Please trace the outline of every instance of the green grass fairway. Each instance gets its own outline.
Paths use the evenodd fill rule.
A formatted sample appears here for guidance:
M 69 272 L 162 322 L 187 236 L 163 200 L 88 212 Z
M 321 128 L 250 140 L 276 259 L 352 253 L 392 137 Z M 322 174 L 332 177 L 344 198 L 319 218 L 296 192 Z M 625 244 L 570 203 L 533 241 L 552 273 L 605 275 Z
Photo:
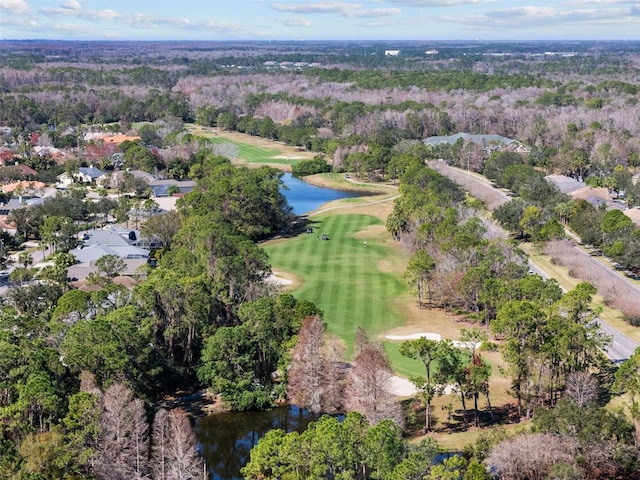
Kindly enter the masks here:
M 393 307 L 393 301 L 406 290 L 406 286 L 397 275 L 379 270 L 379 264 L 392 261 L 398 253 L 380 243 L 379 237 L 367 238 L 366 227 L 382 224 L 379 219 L 368 215 L 327 215 L 312 219 L 314 233 L 300 235 L 294 238 L 276 241 L 265 246 L 275 270 L 284 270 L 295 274 L 304 279 L 304 284 L 293 293 L 297 296 L 313 302 L 324 311 L 324 317 L 329 330 L 345 340 L 350 352 L 357 328 L 362 327 L 372 339 L 385 330 L 401 325 L 405 321 Z M 316 240 L 316 235 L 328 234 L 330 241 Z
M 276 158 L 283 155 L 280 151 L 275 149 L 269 149 L 250 145 L 231 141 L 231 140 L 223 138 L 211 136 L 206 139 L 214 144 L 223 144 L 227 143 L 236 145 L 239 150 L 239 159 L 249 163 L 261 163 L 294 164 L 297 160 L 289 160 L 282 158 Z

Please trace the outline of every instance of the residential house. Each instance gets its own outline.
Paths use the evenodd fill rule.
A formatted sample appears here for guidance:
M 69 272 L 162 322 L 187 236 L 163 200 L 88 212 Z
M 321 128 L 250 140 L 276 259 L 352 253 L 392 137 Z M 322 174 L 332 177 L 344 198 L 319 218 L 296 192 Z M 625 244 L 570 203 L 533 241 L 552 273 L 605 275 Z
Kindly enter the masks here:
M 68 273 L 69 278 L 84 279 L 89 273 L 96 272 L 95 261 L 107 255 L 113 255 L 123 260 L 126 266 L 125 275 L 132 275 L 139 266 L 146 264 L 150 253 L 149 249 L 141 248 L 143 244 L 139 231 L 132 229 L 127 229 L 115 226 L 108 226 L 107 228 L 90 230 L 82 233 L 82 245 L 78 248 L 70 251 L 75 257 L 79 263 L 69 268 Z
M 174 191 L 177 187 L 179 194 L 185 194 L 191 192 L 197 186 L 195 181 L 186 180 L 180 181 L 172 179 L 165 179 L 163 180 L 155 180 L 149 183 L 154 197 L 165 197 L 170 196 L 170 191 Z
M 112 188 L 119 188 L 117 187 L 123 183 L 125 174 L 129 174 L 136 178 L 141 178 L 148 184 L 156 180 L 155 176 L 147 172 L 140 170 L 119 170 L 112 173 L 109 186 Z
M 574 199 L 582 199 L 595 206 L 599 207 L 605 203 L 610 208 L 620 208 L 621 204 L 613 201 L 613 196 L 606 187 L 594 187 L 586 186 L 568 193 Z
M 462 132 L 453 135 L 443 136 L 435 136 L 429 137 L 423 140 L 424 145 L 435 146 L 442 144 L 454 145 L 458 140 L 462 139 L 466 143 L 473 143 L 486 146 L 487 148 L 501 146 L 505 146 L 510 145 L 517 141 L 497 134 L 471 134 Z
M 13 164 L 15 159 L 16 155 L 11 149 L 5 146 L 0 146 L 0 165 L 4 165 L 4 166 Z
M 100 185 L 108 179 L 108 174 L 92 165 L 88 167 L 80 167 L 77 172 L 74 172 L 71 177 L 66 172 L 57 176 L 59 183 L 66 187 L 74 183 L 92 183 Z
M 549 175 L 545 177 L 547 181 L 556 185 L 562 193 L 569 194 L 585 187 L 587 185 L 583 182 L 575 179 L 564 175 Z
M 196 185 L 196 181 L 186 180 L 164 179 L 158 178 L 151 174 L 140 170 L 115 171 L 111 177 L 111 183 L 110 184 L 112 188 L 117 188 L 122 182 L 125 174 L 129 174 L 136 178 L 141 178 L 148 184 L 154 197 L 165 197 L 170 196 L 170 191 L 178 190 L 177 194 L 184 194 L 188 193 L 194 189 Z
M 434 136 L 426 138 L 422 141 L 425 145 L 433 147 L 444 144 L 454 145 L 461 139 L 464 144 L 473 143 L 482 146 L 484 152 L 487 156 L 496 151 L 507 150 L 519 153 L 525 153 L 531 151 L 528 147 L 516 140 L 496 134 L 471 134 L 462 132 L 453 135 L 443 136 Z
M 43 196 L 44 189 L 46 188 L 46 184 L 42 182 L 36 181 L 17 181 L 4 185 L 0 186 L 0 190 L 1 190 L 5 193 L 18 194 L 41 197 Z
M 11 213 L 15 210 L 28 207 L 34 205 L 42 204 L 45 199 L 38 197 L 19 196 L 18 198 L 12 198 L 7 202 L 0 202 L 0 227 L 13 236 L 17 233 L 15 224 L 9 222 L 8 218 Z
M 640 227 L 640 207 L 634 207 L 636 208 L 632 208 L 624 210 L 623 213 L 630 218 L 637 227 Z
M 41 157 L 50 159 L 58 164 L 62 163 L 66 160 L 67 156 L 66 152 L 57 148 L 53 147 L 36 145 L 33 148 L 35 154 Z
M 11 168 L 15 169 L 20 172 L 23 176 L 24 177 L 28 179 L 33 178 L 38 175 L 38 172 L 32 168 L 26 165 L 22 164 L 15 163 L 14 165 L 10 165 L 5 168 Z

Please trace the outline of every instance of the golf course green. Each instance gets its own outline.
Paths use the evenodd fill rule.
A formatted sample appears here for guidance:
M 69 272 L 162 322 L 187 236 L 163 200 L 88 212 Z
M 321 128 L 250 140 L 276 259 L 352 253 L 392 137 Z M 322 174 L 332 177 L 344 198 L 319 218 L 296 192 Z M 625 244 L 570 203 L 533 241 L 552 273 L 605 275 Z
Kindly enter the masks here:
M 208 137 L 207 140 L 214 144 L 232 144 L 238 147 L 239 158 L 240 158 L 248 163 L 275 163 L 290 164 L 295 163 L 295 161 L 282 158 L 282 153 L 276 149 L 271 149 L 235 142 L 226 138 L 214 137 Z
M 380 265 L 396 255 L 391 248 L 382 244 L 378 236 L 367 237 L 367 227 L 383 224 L 378 218 L 369 215 L 337 214 L 314 217 L 311 225 L 313 233 L 303 233 L 293 238 L 283 239 L 264 245 L 274 269 L 290 272 L 302 278 L 305 283 L 293 292 L 296 297 L 312 301 L 322 309 L 329 331 L 344 339 L 350 352 L 358 327 L 362 327 L 371 338 L 388 329 L 401 325 L 404 320 L 394 307 L 394 299 L 406 292 L 406 286 L 398 275 L 380 269 Z M 323 240 L 322 235 L 327 235 L 328 240 Z

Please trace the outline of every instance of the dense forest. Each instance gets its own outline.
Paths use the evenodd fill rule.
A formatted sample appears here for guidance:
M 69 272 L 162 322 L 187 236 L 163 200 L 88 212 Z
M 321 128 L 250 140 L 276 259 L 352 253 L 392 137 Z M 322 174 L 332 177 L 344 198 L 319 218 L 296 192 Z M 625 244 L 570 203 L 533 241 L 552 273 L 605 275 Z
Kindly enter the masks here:
M 0 477 L 12 479 L 200 478 L 203 467 L 186 411 L 165 408 L 162 399 L 182 389 L 208 388 L 233 410 L 263 409 L 285 401 L 328 415 L 301 434 L 272 430 L 255 448 L 242 474 L 247 478 L 501 478 L 632 478 L 640 461 L 640 352 L 617 368 L 600 351 L 609 341 L 596 327 L 595 288 L 586 282 L 565 293 L 555 280 L 530 274 L 526 256 L 514 239 L 542 249 L 565 234 L 565 227 L 631 275 L 640 274 L 640 228 L 619 209 L 608 209 L 568 197 L 543 177 L 558 173 L 608 190 L 626 209 L 640 205 L 640 117 L 637 43 L 574 44 L 569 55 L 544 55 L 569 49 L 565 44 L 447 43 L 427 57 L 422 43 L 405 43 L 400 57 L 385 57 L 383 43 L 236 44 L 156 43 L 3 42 L 0 57 L 0 139 L 9 156 L 0 175 L 2 183 L 27 178 L 14 161 L 36 170 L 28 179 L 52 184 L 58 175 L 96 164 L 113 175 L 124 167 L 197 183 L 170 214 L 153 216 L 156 205 L 144 183 L 124 173 L 114 201 L 103 188 L 91 202 L 84 187 L 71 188 L 41 203 L 11 212 L 17 235 L 2 234 L 0 264 L 24 241 L 37 240 L 51 251 L 50 265 L 35 273 L 29 253 L 20 253 L 0 306 Z M 315 159 L 293 166 L 298 176 L 327 171 L 348 173 L 367 182 L 389 181 L 399 185 L 400 194 L 385 224 L 389 234 L 409 255 L 405 277 L 421 307 L 461 313 L 478 327 L 464 332 L 465 338 L 501 352 L 519 417 L 533 422 L 524 434 L 486 433 L 460 454 L 439 462 L 436 442 L 412 443 L 403 436 L 407 413 L 392 395 L 375 388 L 394 373 L 383 346 L 360 331 L 348 370 L 338 341 L 326 332 L 321 306 L 283 292 L 265 279 L 272 273 L 269 259 L 259 242 L 281 234 L 294 235 L 300 226 L 281 192 L 281 172 L 270 167 L 234 167 L 234 148 L 213 144 L 185 123 L 262 137 L 316 153 Z M 421 361 L 425 372 L 414 379 L 426 434 L 439 384 L 453 384 L 478 425 L 478 398 L 490 401 L 489 366 L 482 351 L 424 339 L 403 342 L 400 355 Z M 101 258 L 89 292 L 73 288 L 67 275 L 78 231 L 111 221 L 141 223 L 143 236 L 160 247 L 131 290 L 113 281 L 124 268 L 113 258 Z M 503 235 L 488 218 L 486 206 L 424 163 L 437 159 L 482 175 L 514 196 L 492 215 L 512 236 Z M 459 133 L 504 135 L 527 147 L 521 152 L 493 151 L 463 140 L 430 148 L 423 138 Z M 92 141 L 90 134 L 99 132 L 136 134 L 116 147 Z M 640 305 L 629 300 L 623 312 L 629 323 L 640 323 Z M 34 152 L 35 146 L 65 151 L 66 159 Z M 623 394 L 625 410 L 605 407 L 612 397 Z

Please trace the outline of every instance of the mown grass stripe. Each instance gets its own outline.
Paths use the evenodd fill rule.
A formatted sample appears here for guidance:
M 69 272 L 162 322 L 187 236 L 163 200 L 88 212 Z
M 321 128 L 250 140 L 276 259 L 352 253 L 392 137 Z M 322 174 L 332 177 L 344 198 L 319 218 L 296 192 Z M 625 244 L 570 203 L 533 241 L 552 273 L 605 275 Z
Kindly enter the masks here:
M 395 310 L 394 300 L 407 290 L 400 277 L 379 270 L 381 262 L 400 261 L 400 253 L 377 242 L 373 237 L 364 248 L 362 234 L 356 235 L 372 225 L 380 225 L 380 219 L 365 215 L 327 215 L 313 219 L 314 234 L 302 234 L 296 237 L 264 245 L 275 270 L 283 269 L 304 278 L 304 284 L 293 293 L 298 297 L 310 300 L 325 312 L 325 320 L 330 330 L 345 340 L 348 354 L 351 350 L 358 326 L 364 328 L 372 339 L 385 330 L 401 324 L 401 320 Z M 320 236 L 325 233 L 331 237 L 329 241 L 315 240 L 316 233 Z

